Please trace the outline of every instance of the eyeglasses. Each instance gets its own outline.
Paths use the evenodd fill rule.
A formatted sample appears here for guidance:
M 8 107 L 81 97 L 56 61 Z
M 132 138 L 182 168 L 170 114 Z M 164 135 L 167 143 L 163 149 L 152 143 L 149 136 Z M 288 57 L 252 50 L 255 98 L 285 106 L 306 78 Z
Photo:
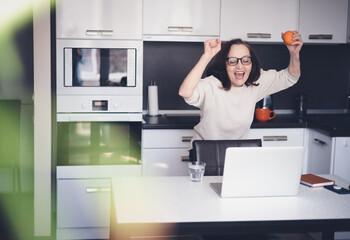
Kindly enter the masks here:
M 231 57 L 226 59 L 229 66 L 235 66 L 237 65 L 240 60 L 242 64 L 243 65 L 250 65 L 251 63 L 251 57 L 249 56 L 244 56 L 241 58 Z

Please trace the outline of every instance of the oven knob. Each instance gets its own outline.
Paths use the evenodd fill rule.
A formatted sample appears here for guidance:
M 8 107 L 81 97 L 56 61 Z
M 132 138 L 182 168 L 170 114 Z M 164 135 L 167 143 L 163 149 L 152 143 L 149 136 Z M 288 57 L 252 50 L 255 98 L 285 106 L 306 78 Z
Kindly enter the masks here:
M 87 108 L 87 104 L 86 103 L 82 103 L 81 106 L 82 109 L 86 109 Z

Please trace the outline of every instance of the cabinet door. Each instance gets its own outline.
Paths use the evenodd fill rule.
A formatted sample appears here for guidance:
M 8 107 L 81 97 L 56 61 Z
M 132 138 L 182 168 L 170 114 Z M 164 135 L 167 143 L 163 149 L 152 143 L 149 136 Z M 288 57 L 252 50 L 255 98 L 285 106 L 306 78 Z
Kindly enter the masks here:
M 278 129 L 274 128 L 270 129 L 251 129 L 249 133 L 248 138 L 253 139 L 261 139 L 262 141 L 262 146 L 265 147 L 281 147 L 286 146 L 284 147 L 293 146 L 304 146 L 304 129 L 296 129 L 284 128 Z
M 345 43 L 346 41 L 347 20 L 348 4 L 348 0 L 300 0 L 300 15 L 299 30 L 302 36 L 305 43 L 311 42 L 316 43 Z
M 144 0 L 143 32 L 145 40 L 152 40 L 162 36 L 169 36 L 163 40 L 171 40 L 171 36 L 219 36 L 220 22 L 220 0 Z
M 194 130 L 190 129 L 156 129 L 152 130 L 143 130 L 142 133 L 142 147 L 145 148 L 157 148 L 155 149 L 164 148 L 183 148 L 187 149 L 190 147 L 190 143 L 192 138 L 194 134 Z
M 110 202 L 111 194 L 110 196 L 111 187 L 109 179 L 91 179 L 87 180 L 57 180 L 57 228 L 81 228 L 104 227 L 109 227 L 110 217 Z
M 335 140 L 334 161 L 334 171 L 333 173 L 343 178 L 349 182 L 350 182 L 350 138 L 348 137 L 336 137 Z
M 188 161 L 189 151 L 186 149 L 144 149 L 142 154 L 143 158 L 143 176 L 185 176 L 189 175 L 188 168 Z
M 308 149 L 309 147 L 308 166 L 308 173 L 319 174 L 330 174 L 331 157 L 332 147 L 332 141 L 331 137 L 317 131 L 313 130 L 310 129 L 309 140 Z
M 221 9 L 221 30 L 220 32 L 222 40 L 229 40 L 233 38 L 239 38 L 253 42 L 253 41 L 262 42 L 282 42 L 281 33 L 290 30 L 298 30 L 299 0 L 263 0 L 265 1 L 257 0 L 222 0 Z
M 57 38 L 73 38 L 96 39 L 142 39 L 142 0 L 62 0 L 56 2 L 56 16 Z

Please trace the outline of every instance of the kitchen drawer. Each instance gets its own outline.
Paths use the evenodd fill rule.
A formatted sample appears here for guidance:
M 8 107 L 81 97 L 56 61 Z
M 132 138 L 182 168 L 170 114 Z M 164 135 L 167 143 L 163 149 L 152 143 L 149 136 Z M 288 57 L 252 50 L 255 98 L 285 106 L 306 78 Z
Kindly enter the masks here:
M 186 149 L 143 149 L 143 176 L 186 176 L 189 174 L 188 169 L 189 151 Z
M 109 227 L 110 219 L 110 209 L 111 187 L 110 179 L 81 179 L 77 180 L 57 180 L 57 228 L 86 228 L 105 227 Z
M 194 134 L 194 130 L 190 129 L 171 129 L 163 130 L 156 129 L 154 130 L 143 130 L 142 133 L 142 141 L 143 149 L 148 148 L 189 148 L 191 140 Z
M 262 141 L 262 146 L 264 147 L 295 146 L 304 146 L 304 131 L 306 130 L 299 128 L 270 128 L 268 129 L 251 129 L 248 138 L 253 139 L 261 139 Z

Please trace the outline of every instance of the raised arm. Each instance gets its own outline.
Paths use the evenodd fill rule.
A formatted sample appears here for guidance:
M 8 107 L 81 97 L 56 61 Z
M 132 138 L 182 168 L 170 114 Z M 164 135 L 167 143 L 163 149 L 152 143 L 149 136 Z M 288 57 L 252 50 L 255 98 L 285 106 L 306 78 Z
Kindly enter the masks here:
M 179 95 L 184 98 L 188 98 L 192 96 L 194 91 L 194 90 L 198 84 L 203 74 L 206 67 L 211 60 L 221 49 L 221 41 L 218 39 L 211 39 L 204 42 L 204 52 L 203 54 L 195 66 L 191 71 L 186 77 L 181 85 L 179 89 Z
M 301 37 L 301 35 L 296 31 L 294 31 L 293 39 L 297 41 L 294 42 L 290 45 L 286 45 L 289 51 L 290 57 L 290 59 L 288 67 L 288 72 L 294 77 L 300 77 L 301 73 L 300 66 L 300 54 L 299 54 L 303 44 Z

